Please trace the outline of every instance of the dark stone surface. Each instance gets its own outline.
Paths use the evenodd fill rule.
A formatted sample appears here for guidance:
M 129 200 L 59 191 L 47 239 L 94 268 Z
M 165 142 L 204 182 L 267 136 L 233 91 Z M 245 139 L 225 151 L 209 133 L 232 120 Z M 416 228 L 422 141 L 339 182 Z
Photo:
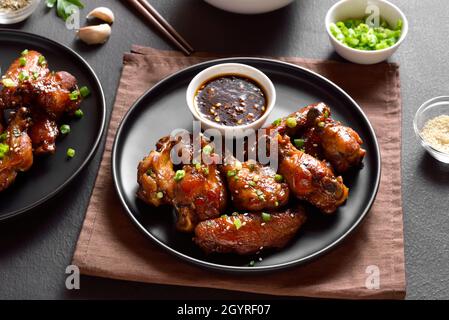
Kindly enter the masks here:
M 449 29 L 447 14 L 448 5 L 446 0 L 400 0 L 392 1 L 401 7 L 410 20 L 411 30 L 407 40 L 392 60 L 400 63 L 403 100 L 403 152 L 402 156 L 407 284 L 407 297 L 411 299 L 438 298 L 449 298 L 449 236 L 449 167 L 441 165 L 425 154 L 415 138 L 412 126 L 413 116 L 420 104 L 432 97 L 447 94 L 447 77 L 449 70 L 448 42 L 445 30 Z M 81 290 L 74 292 L 65 289 L 65 268 L 70 262 L 99 164 L 101 151 L 89 166 L 65 191 L 38 210 L 0 224 L 0 299 L 131 298 L 141 299 L 170 298 L 263 298 L 267 296 L 216 290 L 142 284 L 87 277 L 81 278 Z M 334 1 L 328 0 L 313 1 L 297 0 L 293 5 L 273 13 L 257 16 L 235 15 L 217 10 L 199 0 L 153 0 L 155 7 L 192 43 L 196 50 L 261 55 L 289 55 L 325 59 L 339 59 L 330 46 L 323 25 L 325 13 Z M 106 5 L 112 8 L 117 17 L 111 40 L 102 47 L 88 47 L 74 40 L 74 31 L 66 30 L 62 21 L 56 17 L 54 11 L 48 12 L 43 5 L 28 21 L 11 27 L 43 35 L 72 47 L 87 59 L 99 76 L 105 89 L 108 111 L 111 110 L 120 73 L 122 54 L 130 49 L 132 43 L 164 49 L 172 48 L 155 30 L 149 27 L 121 1 L 98 0 L 89 2 L 82 16 L 96 5 Z

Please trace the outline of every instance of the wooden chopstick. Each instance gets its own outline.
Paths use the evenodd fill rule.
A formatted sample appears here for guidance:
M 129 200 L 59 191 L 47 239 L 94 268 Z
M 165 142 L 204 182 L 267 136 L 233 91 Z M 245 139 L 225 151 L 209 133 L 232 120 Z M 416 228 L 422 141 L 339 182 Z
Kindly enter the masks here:
M 190 44 L 168 23 L 159 13 L 148 1 L 144 0 L 138 0 L 147 10 L 147 11 L 155 17 L 161 25 L 163 25 L 172 35 L 190 51 L 193 52 L 194 50 Z
M 187 55 L 190 55 L 194 50 L 175 30 L 150 4 L 143 0 L 127 0 L 129 4 L 133 6 L 146 20 L 152 24 L 172 42 Z M 143 4 L 146 3 L 146 5 Z

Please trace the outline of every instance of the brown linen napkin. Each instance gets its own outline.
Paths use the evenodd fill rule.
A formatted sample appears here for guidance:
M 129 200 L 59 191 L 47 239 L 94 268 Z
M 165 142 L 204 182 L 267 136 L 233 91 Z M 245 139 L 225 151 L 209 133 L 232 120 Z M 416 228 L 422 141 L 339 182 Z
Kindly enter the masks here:
M 152 283 L 217 288 L 277 295 L 344 298 L 379 298 L 402 299 L 405 295 L 405 284 L 403 230 L 401 199 L 401 103 L 398 65 L 385 63 L 367 67 L 352 64 L 296 58 L 279 58 L 283 60 L 303 66 L 324 75 L 342 87 L 360 104 L 374 126 L 381 147 L 383 171 L 379 193 L 371 211 L 359 228 L 336 249 L 311 263 L 286 270 L 260 275 L 239 275 L 225 274 L 206 270 L 183 261 L 171 255 L 148 240 L 132 223 L 125 213 L 116 194 L 111 174 L 111 150 L 117 127 L 125 113 L 137 98 L 162 78 L 180 69 L 196 63 L 218 57 L 214 55 L 202 54 L 186 57 L 179 53 L 134 46 L 132 52 L 124 55 L 124 66 L 108 133 L 106 146 L 101 165 L 74 256 L 73 263 L 79 266 L 83 274 L 103 277 Z M 380 289 L 367 289 L 366 284 L 368 276 L 367 269 L 371 265 L 380 271 Z

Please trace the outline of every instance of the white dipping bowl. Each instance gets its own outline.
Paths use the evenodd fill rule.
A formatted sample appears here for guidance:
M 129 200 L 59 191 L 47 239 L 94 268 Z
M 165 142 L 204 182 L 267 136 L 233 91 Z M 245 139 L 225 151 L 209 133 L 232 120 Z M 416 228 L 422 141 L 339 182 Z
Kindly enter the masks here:
M 295 0 L 206 0 L 204 1 L 216 7 L 226 11 L 243 14 L 257 14 L 264 13 L 276 10 L 288 5 Z
M 389 58 L 399 47 L 407 36 L 409 26 L 407 18 L 399 8 L 393 4 L 385 0 L 341 0 L 329 9 L 325 19 L 325 26 L 331 43 L 339 55 L 352 62 L 359 64 L 375 64 L 383 61 Z M 373 51 L 366 51 L 351 48 L 340 42 L 334 37 L 330 31 L 330 24 L 349 19 L 360 18 L 366 16 L 366 8 L 371 5 L 379 7 L 380 11 L 380 17 L 384 19 L 391 26 L 395 26 L 398 20 L 402 20 L 403 24 L 401 37 L 396 44 L 391 47 L 385 49 Z
M 249 129 L 256 130 L 261 128 L 266 121 L 275 106 L 276 98 L 276 92 L 273 84 L 269 78 L 264 73 L 257 69 L 248 65 L 236 63 L 225 63 L 210 67 L 197 74 L 192 80 L 187 88 L 186 97 L 187 104 L 191 113 L 195 120 L 200 121 L 203 130 L 212 129 L 218 130 L 221 134 L 229 136 L 239 137 Z M 228 126 L 211 121 L 200 114 L 195 102 L 195 97 L 198 90 L 204 83 L 219 76 L 228 76 L 230 75 L 241 76 L 254 81 L 263 89 L 267 103 L 265 113 L 258 119 L 248 124 L 236 126 Z

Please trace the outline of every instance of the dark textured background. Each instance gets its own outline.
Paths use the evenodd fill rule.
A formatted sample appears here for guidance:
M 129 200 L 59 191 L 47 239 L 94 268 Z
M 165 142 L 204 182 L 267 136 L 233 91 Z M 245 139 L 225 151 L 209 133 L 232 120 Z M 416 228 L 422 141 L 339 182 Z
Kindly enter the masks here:
M 393 0 L 408 16 L 411 28 L 408 38 L 392 60 L 400 63 L 403 100 L 402 148 L 403 188 L 407 284 L 407 295 L 409 299 L 449 298 L 449 168 L 438 163 L 424 153 L 415 137 L 412 126 L 413 116 L 420 104 L 431 97 L 448 94 L 447 82 L 449 70 L 449 44 L 447 38 L 449 6 L 447 0 Z M 145 299 L 164 298 L 263 298 L 267 296 L 216 290 L 141 284 L 88 277 L 81 277 L 81 290 L 69 291 L 65 289 L 65 268 L 70 263 L 100 160 L 100 151 L 94 160 L 67 189 L 47 204 L 35 211 L 15 219 L 0 223 L 0 299 L 129 298 Z M 241 16 L 220 11 L 198 0 L 151 0 L 155 7 L 192 43 L 196 50 L 261 55 L 286 55 L 325 59 L 340 59 L 333 53 L 323 26 L 324 17 L 333 0 L 297 0 L 293 5 L 273 13 L 257 16 Z M 68 45 L 85 57 L 97 73 L 104 86 L 109 114 L 112 107 L 121 69 L 122 54 L 130 49 L 132 43 L 164 49 L 172 48 L 155 30 L 149 27 L 120 0 L 84 0 L 89 5 L 82 11 L 83 16 L 97 5 L 106 5 L 112 8 L 117 18 L 110 41 L 104 46 L 88 47 L 74 40 L 74 32 L 65 29 L 63 22 L 56 17 L 54 11 L 48 12 L 43 4 L 28 21 L 11 27 L 43 35 Z

